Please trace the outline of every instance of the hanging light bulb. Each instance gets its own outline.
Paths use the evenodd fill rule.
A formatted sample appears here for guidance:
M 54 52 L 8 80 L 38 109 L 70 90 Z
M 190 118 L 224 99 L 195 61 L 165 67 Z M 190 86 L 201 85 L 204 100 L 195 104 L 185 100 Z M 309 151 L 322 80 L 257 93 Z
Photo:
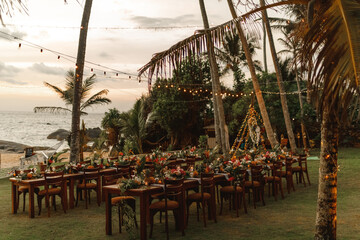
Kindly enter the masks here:
M 60 59 L 60 55 L 56 58 L 59 59 Z
M 21 48 L 21 45 L 23 44 L 19 43 L 18 47 L 19 45 L 19 48 Z
M 43 51 L 43 49 L 40 49 L 41 54 Z
M 118 76 L 118 73 L 116 73 L 116 76 Z
M 106 71 L 104 71 L 104 75 L 106 75 Z

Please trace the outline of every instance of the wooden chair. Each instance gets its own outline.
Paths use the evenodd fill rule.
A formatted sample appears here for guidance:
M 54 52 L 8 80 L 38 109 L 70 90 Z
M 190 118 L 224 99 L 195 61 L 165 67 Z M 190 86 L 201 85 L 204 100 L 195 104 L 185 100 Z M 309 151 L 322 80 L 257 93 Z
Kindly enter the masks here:
M 165 188 L 164 192 L 165 196 L 163 200 L 153 203 L 149 206 L 150 214 L 150 221 L 151 227 L 150 234 L 150 238 L 152 237 L 153 229 L 154 215 L 158 212 L 165 212 L 165 226 L 167 239 L 169 239 L 168 216 L 168 210 L 172 210 L 176 220 L 177 225 L 182 231 L 183 237 L 185 234 L 184 230 L 185 226 L 184 203 L 185 198 L 184 189 L 183 185 L 184 179 L 174 179 L 176 180 L 168 179 L 164 179 Z
M 45 196 L 46 201 L 46 205 L 48 209 L 48 217 L 50 217 L 50 205 L 49 201 L 50 195 L 52 198 L 52 203 L 54 207 L 55 211 L 56 210 L 56 206 L 55 197 L 57 195 L 61 198 L 62 208 L 63 206 L 64 213 L 66 213 L 65 202 L 66 201 L 65 196 L 65 191 L 67 191 L 67 189 L 66 182 L 64 177 L 64 172 L 52 172 L 48 173 L 46 172 L 44 173 L 45 183 L 45 189 L 40 191 L 39 190 L 38 196 L 39 216 L 41 213 L 41 206 L 42 200 Z
M 263 205 L 265 205 L 264 196 L 264 179 L 262 173 L 262 166 L 255 166 L 251 165 L 251 180 L 245 181 L 244 185 L 246 190 L 248 193 L 249 204 L 250 202 L 250 189 L 252 192 L 254 209 L 256 209 L 256 201 L 260 198 L 261 202 L 262 200 Z
M 277 200 L 277 195 L 280 188 L 282 199 L 284 199 L 284 197 L 282 185 L 282 180 L 278 173 L 282 171 L 282 162 L 274 162 L 272 166 L 271 167 L 271 176 L 269 173 L 269 175 L 264 177 L 265 183 L 268 183 L 269 188 L 268 193 L 270 197 L 270 185 L 272 185 L 272 193 L 275 198 L 276 202 Z
M 130 164 L 128 165 L 119 165 L 115 168 L 117 168 L 117 172 L 120 173 L 121 173 L 124 175 L 122 176 L 129 179 L 131 176 L 131 171 Z
M 16 209 L 20 208 L 19 207 L 20 197 L 21 194 L 23 194 L 23 213 L 25 210 L 25 203 L 26 195 L 29 191 L 29 187 L 27 186 L 17 186 L 17 198 L 16 203 L 17 201 Z M 35 186 L 34 188 L 34 192 L 36 195 L 40 191 L 39 187 Z M 23 172 L 27 174 L 32 172 L 30 171 L 32 170 L 23 170 Z M 21 171 L 19 170 L 15 170 L 15 174 L 18 175 L 19 175 Z
M 78 204 L 78 199 L 80 194 L 84 191 L 86 210 L 88 207 L 88 199 L 90 204 L 90 191 L 92 190 L 96 191 L 97 195 L 97 201 L 99 206 L 100 206 L 101 200 L 101 182 L 100 169 L 98 168 L 93 168 L 91 169 L 84 169 L 84 171 L 83 176 L 81 181 L 82 182 L 77 185 L 76 207 Z M 95 181 L 96 183 L 92 182 Z
M 220 190 L 220 197 L 221 203 L 220 214 L 218 215 L 222 215 L 223 204 L 223 200 L 225 199 L 229 199 L 229 210 L 231 210 L 231 205 L 233 202 L 233 208 L 237 210 L 237 218 L 239 215 L 239 208 L 241 207 L 241 203 L 243 202 L 244 208 L 245 213 L 247 213 L 247 208 L 245 198 L 245 187 L 244 189 L 245 177 L 248 171 L 244 170 L 243 170 L 239 173 L 243 175 L 243 178 L 239 186 L 234 186 L 233 183 L 229 186 L 223 186 Z
M 208 205 L 210 210 L 208 213 L 209 217 L 209 219 L 211 215 L 214 219 L 215 223 L 217 222 L 216 215 L 216 208 L 215 189 L 214 174 L 212 173 L 201 173 L 201 186 L 200 184 L 201 192 L 199 193 L 193 193 L 188 195 L 186 200 L 187 204 L 187 223 L 190 215 L 189 212 L 190 205 L 194 202 L 196 202 L 197 206 L 197 219 L 199 222 L 199 211 L 200 203 L 203 211 L 203 215 L 204 227 L 206 227 L 206 220 L 205 211 L 206 205 Z
M 121 202 L 125 201 L 133 210 L 134 212 L 135 213 L 136 203 L 135 198 L 131 196 L 120 196 L 116 197 L 113 197 L 111 200 L 111 207 L 113 206 L 117 206 L 118 208 L 119 226 L 119 233 L 122 233 L 122 226 L 123 218 L 123 214 L 121 206 Z M 136 213 L 135 215 L 134 213 L 134 219 L 136 228 L 138 228 L 136 217 Z
M 307 177 L 307 178 L 309 185 L 311 185 L 308 172 L 307 163 L 307 155 L 305 154 L 301 155 L 299 155 L 297 159 L 298 165 L 299 166 L 292 167 L 292 172 L 296 174 L 296 181 L 301 183 L 303 181 L 305 188 L 306 186 L 306 185 L 304 173 L 306 173 Z
M 294 192 L 295 190 L 293 179 L 293 174 L 292 165 L 294 162 L 294 160 L 292 158 L 288 157 L 280 156 L 280 159 L 283 160 L 284 160 L 285 166 L 285 171 L 280 171 L 276 172 L 276 175 L 282 178 L 284 178 L 286 179 L 288 194 L 290 194 L 290 190 L 292 187 Z

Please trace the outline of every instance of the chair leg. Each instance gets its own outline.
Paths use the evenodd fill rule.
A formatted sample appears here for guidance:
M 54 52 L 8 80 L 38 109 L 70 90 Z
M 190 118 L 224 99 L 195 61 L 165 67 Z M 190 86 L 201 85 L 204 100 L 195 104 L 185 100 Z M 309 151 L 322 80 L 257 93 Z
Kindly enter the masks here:
M 189 211 L 191 203 L 189 202 L 187 202 L 187 214 L 186 225 L 188 225 L 189 216 L 190 214 L 189 215 L 190 211 Z
M 253 198 L 254 209 L 256 209 L 256 192 L 254 188 L 252 188 Z
M 308 172 L 307 169 L 305 172 L 307 176 L 307 181 L 308 179 L 309 187 L 311 185 Z
M 200 221 L 199 216 L 199 211 L 200 203 L 198 202 L 196 202 L 197 208 L 197 221 L 199 222 Z
M 121 208 L 119 204 L 118 206 L 118 211 L 119 225 L 119 233 L 122 233 L 122 223 Z
M 304 187 L 306 187 L 305 176 L 304 178 L 304 173 L 305 172 L 301 171 L 301 176 L 304 183 Z
M 87 210 L 88 208 L 88 190 L 86 189 L 84 189 L 85 193 L 85 204 Z
M 42 197 L 37 196 L 39 197 L 37 198 L 38 202 L 38 204 L 39 212 L 38 214 L 40 217 L 42 205 Z
M 203 214 L 204 227 L 206 227 L 206 222 L 205 207 L 205 202 L 203 199 L 202 204 L 202 206 L 203 210 L 202 208 L 203 212 L 202 210 Z
M 23 195 L 23 213 L 25 210 L 25 202 L 26 192 L 24 192 Z
M 242 197 L 244 206 L 244 210 L 247 215 L 247 209 L 245 197 L 245 191 L 242 192 Z
M 152 238 L 153 228 L 153 219 L 154 215 L 153 211 L 150 210 L 150 233 L 149 238 Z
M 46 197 L 47 207 L 48 213 L 48 217 L 50 217 L 50 207 L 49 196 L 47 193 Z
M 167 240 L 169 240 L 169 234 L 168 219 L 168 211 L 165 211 L 165 228 L 166 232 Z
M 221 203 L 220 201 L 221 206 L 220 204 L 221 208 L 220 206 L 220 211 L 219 215 L 222 215 L 223 205 L 223 195 L 220 191 L 220 195 Z

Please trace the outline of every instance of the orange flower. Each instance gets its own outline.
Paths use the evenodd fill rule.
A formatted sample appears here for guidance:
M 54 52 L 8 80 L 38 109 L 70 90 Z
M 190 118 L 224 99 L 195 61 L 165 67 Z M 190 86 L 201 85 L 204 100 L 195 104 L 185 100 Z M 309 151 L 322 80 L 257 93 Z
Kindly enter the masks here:
M 197 170 L 193 171 L 193 177 L 196 177 L 200 174 L 196 171 Z
M 33 175 L 30 173 L 28 173 L 27 176 L 28 179 L 31 179 Z
M 95 166 L 90 165 L 86 168 L 91 169 L 95 168 L 93 167 Z

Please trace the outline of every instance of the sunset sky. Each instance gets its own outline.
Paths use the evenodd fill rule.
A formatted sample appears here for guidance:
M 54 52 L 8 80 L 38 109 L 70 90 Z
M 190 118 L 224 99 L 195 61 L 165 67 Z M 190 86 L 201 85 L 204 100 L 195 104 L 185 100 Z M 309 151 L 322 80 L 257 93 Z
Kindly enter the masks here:
M 138 69 L 149 61 L 154 53 L 165 50 L 177 42 L 193 34 L 195 30 L 202 28 L 202 21 L 198 1 L 190 0 L 177 1 L 173 0 L 136 0 L 130 1 L 108 0 L 94 0 L 90 20 L 87 43 L 86 60 L 107 67 L 126 73 L 117 77 L 109 70 L 86 63 L 85 77 L 91 75 L 90 68 L 99 69 L 96 73 L 98 81 L 94 92 L 105 88 L 110 90 L 108 97 L 114 102 L 110 105 L 96 108 L 93 112 L 103 112 L 110 108 L 115 107 L 122 111 L 130 109 L 137 98 L 147 91 L 147 84 L 145 80 L 139 84 L 135 77 Z M 65 74 L 70 69 L 74 69 L 74 60 L 70 61 L 62 57 L 58 59 L 57 55 L 44 49 L 41 53 L 39 48 L 28 46 L 33 44 L 71 56 L 76 57 L 79 37 L 79 28 L 82 16 L 84 1 L 67 0 L 68 4 L 61 0 L 27 0 L 28 14 L 16 12 L 12 18 L 4 16 L 6 26 L 0 28 L 0 111 L 32 111 L 35 106 L 64 106 L 63 102 L 49 89 L 42 83 L 46 81 L 57 86 L 63 87 Z M 226 1 L 206 0 L 206 5 L 210 24 L 214 26 L 229 20 L 230 16 Z M 20 38 L 26 41 L 15 40 L 6 34 Z M 105 77 L 103 71 L 108 71 Z M 130 80 L 129 73 L 133 76 Z

